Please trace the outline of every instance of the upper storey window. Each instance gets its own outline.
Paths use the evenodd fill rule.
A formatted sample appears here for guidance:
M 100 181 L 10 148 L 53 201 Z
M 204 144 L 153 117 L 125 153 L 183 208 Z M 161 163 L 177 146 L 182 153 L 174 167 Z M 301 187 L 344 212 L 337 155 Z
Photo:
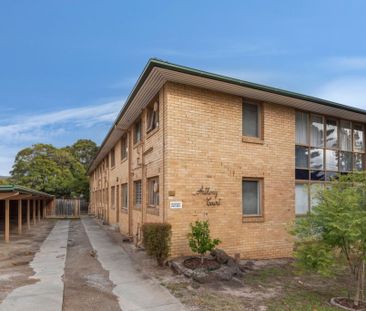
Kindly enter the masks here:
M 159 127 L 159 103 L 156 101 L 151 105 L 147 107 L 147 133 Z
M 296 159 L 295 163 L 296 169 L 296 180 L 302 180 L 327 181 L 334 177 L 338 172 L 345 173 L 354 170 L 363 170 L 365 167 L 365 132 L 364 125 L 347 120 L 340 120 L 330 117 L 298 111 L 296 113 L 296 142 L 295 153 Z
M 262 133 L 261 132 L 261 114 L 262 112 L 261 105 L 257 103 L 253 103 L 243 102 L 242 109 L 243 116 L 242 119 L 243 119 L 242 132 L 243 136 L 253 137 L 257 138 L 261 138 Z
M 140 118 L 138 121 L 137 120 L 134 126 L 134 144 L 136 144 L 140 142 L 142 137 L 142 123 Z

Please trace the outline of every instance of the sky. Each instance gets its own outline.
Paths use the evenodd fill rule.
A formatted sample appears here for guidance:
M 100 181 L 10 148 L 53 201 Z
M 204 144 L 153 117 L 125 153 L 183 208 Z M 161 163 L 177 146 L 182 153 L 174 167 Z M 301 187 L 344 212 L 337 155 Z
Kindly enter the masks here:
M 289 0 L 195 1 L 187 0 L 183 1 L 59 0 L 0 0 L 0 175 L 9 175 L 17 151 L 36 143 L 49 143 L 59 147 L 69 145 L 81 138 L 91 139 L 100 144 L 150 57 L 155 57 L 175 63 L 254 82 L 315 96 L 366 109 L 366 1 Z

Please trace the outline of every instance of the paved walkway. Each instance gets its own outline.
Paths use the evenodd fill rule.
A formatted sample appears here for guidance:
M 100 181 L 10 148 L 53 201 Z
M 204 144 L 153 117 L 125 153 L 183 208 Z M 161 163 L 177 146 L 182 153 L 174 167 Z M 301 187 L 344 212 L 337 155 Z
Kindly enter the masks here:
M 170 294 L 168 290 L 155 281 L 136 269 L 132 261 L 129 256 L 122 248 L 118 247 L 114 244 L 103 230 L 93 219 L 84 217 L 82 221 L 91 244 L 97 252 L 97 258 L 100 262 L 103 268 L 109 272 L 109 277 L 115 286 L 112 292 L 118 297 L 120 306 L 123 311 L 138 311 L 142 310 L 157 311 L 179 311 L 184 309 L 180 302 Z
M 55 226 L 41 246 L 40 251 L 35 256 L 30 265 L 36 273 L 31 278 L 40 280 L 33 284 L 20 287 L 11 292 L 0 305 L 0 311 L 25 311 L 62 311 L 62 305 L 64 284 L 62 278 L 64 272 L 69 226 L 69 221 L 59 221 Z

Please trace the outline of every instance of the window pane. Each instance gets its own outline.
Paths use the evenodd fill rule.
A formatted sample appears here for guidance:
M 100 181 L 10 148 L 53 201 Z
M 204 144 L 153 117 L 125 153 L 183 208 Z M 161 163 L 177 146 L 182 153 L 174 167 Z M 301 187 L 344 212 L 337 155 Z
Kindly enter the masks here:
M 339 168 L 341 172 L 353 171 L 352 170 L 352 152 L 350 152 L 340 151 L 339 156 Z
M 308 113 L 297 111 L 296 114 L 296 143 L 299 144 L 307 145 L 309 144 L 308 131 Z
M 135 203 L 138 208 L 141 204 L 142 199 L 141 186 L 141 181 L 136 181 L 135 184 Z
M 309 170 L 300 169 L 296 169 L 295 172 L 295 179 L 300 180 L 309 180 Z
M 319 204 L 319 195 L 323 189 L 323 182 L 322 184 L 316 183 L 314 183 L 310 185 L 310 210 Z
M 326 150 L 326 170 L 333 171 L 338 171 L 338 151 L 330 150 Z
M 364 156 L 363 154 L 355 153 L 354 156 L 354 168 L 355 170 L 360 171 L 364 169 Z
M 311 180 L 313 180 L 324 181 L 325 179 L 325 175 L 324 171 L 311 171 L 310 176 L 311 174 Z
M 353 134 L 354 142 L 354 151 L 361 152 L 365 151 L 364 150 L 364 128 L 362 124 L 354 124 Z
M 296 168 L 308 168 L 309 164 L 308 162 L 309 156 L 309 150 L 307 147 L 297 146 L 295 151 L 296 155 L 296 163 L 295 161 Z
M 319 147 L 323 147 L 324 145 L 324 130 L 323 117 L 315 115 L 311 115 L 311 146 Z
M 326 122 L 326 147 L 329 148 L 336 148 L 338 144 L 338 129 L 337 120 L 331 119 L 327 119 Z
M 296 184 L 295 187 L 295 211 L 296 215 L 302 215 L 307 213 L 308 211 L 308 186 L 303 184 Z
M 341 150 L 350 151 L 352 151 L 352 146 L 351 127 L 351 122 L 349 121 L 341 120 L 340 123 L 340 146 L 339 146 Z
M 259 207 L 260 205 L 260 197 L 259 182 L 257 181 L 243 181 L 243 214 L 246 215 L 259 215 L 260 213 Z
M 326 172 L 325 179 L 326 181 L 330 181 L 336 179 L 337 177 L 337 172 L 328 172 L 330 171 Z
M 311 148 L 310 153 L 310 168 L 318 170 L 323 170 L 324 166 L 324 164 L 323 149 Z
M 259 137 L 259 106 L 255 104 L 244 103 L 243 106 L 243 135 L 248 136 L 255 137 Z

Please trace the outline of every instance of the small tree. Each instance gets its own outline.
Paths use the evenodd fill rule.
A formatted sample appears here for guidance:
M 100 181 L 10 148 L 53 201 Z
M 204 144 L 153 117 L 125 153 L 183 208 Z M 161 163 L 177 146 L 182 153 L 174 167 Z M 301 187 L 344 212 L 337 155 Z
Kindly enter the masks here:
M 190 223 L 191 229 L 191 233 L 188 234 L 189 244 L 192 251 L 201 255 L 201 265 L 204 261 L 204 256 L 206 252 L 210 251 L 215 248 L 215 246 L 222 242 L 218 239 L 211 239 L 210 234 L 209 225 L 208 221 L 196 221 L 195 224 Z
M 318 205 L 307 216 L 298 220 L 295 225 L 292 233 L 296 236 L 296 248 L 295 255 L 297 258 L 297 265 L 303 269 L 318 272 L 324 275 L 330 275 L 335 272 L 337 267 L 346 262 L 349 270 L 354 280 L 355 286 L 354 304 L 358 306 L 360 301 L 364 300 L 364 282 L 366 251 L 366 173 L 362 172 L 338 176 L 339 177 L 317 194 Z

